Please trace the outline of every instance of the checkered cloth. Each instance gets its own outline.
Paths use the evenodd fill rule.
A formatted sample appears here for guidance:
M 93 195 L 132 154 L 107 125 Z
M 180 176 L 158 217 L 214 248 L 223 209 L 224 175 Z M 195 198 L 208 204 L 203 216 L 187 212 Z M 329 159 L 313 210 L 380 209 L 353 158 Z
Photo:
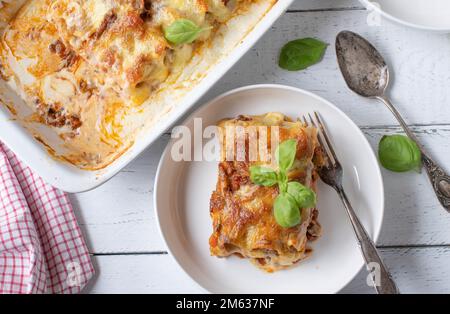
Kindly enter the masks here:
M 0 142 L 0 293 L 79 293 L 93 275 L 94 271 L 86 245 L 76 221 L 71 205 L 66 194 L 45 183 L 17 158 L 5 145 Z

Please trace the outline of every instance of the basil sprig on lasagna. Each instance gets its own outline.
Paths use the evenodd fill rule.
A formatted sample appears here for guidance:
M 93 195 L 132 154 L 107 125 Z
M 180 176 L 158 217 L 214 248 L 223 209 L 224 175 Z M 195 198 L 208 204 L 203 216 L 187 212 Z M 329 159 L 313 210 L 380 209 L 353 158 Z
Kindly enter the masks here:
M 294 163 L 297 149 L 297 140 L 291 139 L 281 143 L 276 150 L 275 155 L 278 167 L 278 172 L 266 167 L 258 166 L 254 166 L 250 167 L 250 177 L 253 183 L 262 186 L 273 186 L 277 184 L 279 189 L 279 194 L 275 200 L 274 205 L 274 215 L 275 219 L 279 225 L 285 228 L 293 227 L 301 223 L 301 208 L 310 208 L 315 206 L 316 202 L 316 196 L 313 190 L 296 181 L 289 182 L 288 172 L 292 167 Z

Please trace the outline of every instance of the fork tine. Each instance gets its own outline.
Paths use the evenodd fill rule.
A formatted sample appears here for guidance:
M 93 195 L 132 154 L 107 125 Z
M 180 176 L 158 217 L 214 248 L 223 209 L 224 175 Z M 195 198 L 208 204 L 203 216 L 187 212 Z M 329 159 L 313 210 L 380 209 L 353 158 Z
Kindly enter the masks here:
M 312 120 L 312 116 L 308 113 L 308 116 L 312 124 L 316 129 L 317 127 L 317 126 L 313 119 Z
M 329 138 L 328 131 L 327 131 L 323 122 L 318 112 L 314 110 L 314 114 L 319 125 L 322 134 L 325 139 L 325 140 L 334 159 L 335 160 L 337 161 L 338 159 Z
M 321 131 L 320 128 L 318 128 L 311 115 L 308 112 L 308 115 L 312 125 L 316 128 L 318 132 L 317 137 L 318 140 L 320 145 L 323 149 L 325 154 L 327 155 L 328 159 L 333 165 L 335 164 L 335 160 L 330 152 L 330 150 L 327 144 L 322 138 L 323 136 Z
M 318 132 L 317 136 L 319 143 L 324 150 L 324 151 L 332 165 L 334 165 L 336 164 L 335 160 L 336 161 L 335 157 L 332 153 L 332 151 L 330 148 L 321 128 L 317 126 L 317 125 L 311 115 L 308 113 L 309 118 L 314 127 L 316 128 Z
M 302 119 L 303 117 L 303 122 L 305 126 L 308 126 L 308 123 L 306 118 L 303 114 Z

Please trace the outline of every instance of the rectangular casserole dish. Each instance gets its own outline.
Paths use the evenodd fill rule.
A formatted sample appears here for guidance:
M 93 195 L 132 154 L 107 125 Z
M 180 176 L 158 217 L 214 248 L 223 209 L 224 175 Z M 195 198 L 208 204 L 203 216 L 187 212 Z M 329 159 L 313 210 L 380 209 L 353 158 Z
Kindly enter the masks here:
M 129 125 L 140 125 L 135 131 L 134 140 L 127 150 L 117 155 L 111 163 L 98 170 L 84 170 L 53 156 L 64 153 L 61 140 L 53 129 L 41 123 L 33 122 L 25 118 L 31 114 L 30 109 L 9 82 L 0 78 L 0 139 L 26 163 L 46 181 L 58 188 L 68 192 L 81 192 L 95 188 L 111 178 L 155 141 L 203 95 L 239 60 L 286 10 L 293 0 L 279 0 L 273 5 L 274 0 L 258 0 L 244 13 L 236 16 L 227 22 L 221 37 L 213 39 L 212 44 L 189 62 L 178 79 L 149 103 L 143 103 L 141 113 L 126 118 Z M 0 3 L 7 3 L 7 10 L 0 9 L 0 32 L 4 31 L 9 19 L 13 18 L 18 9 L 28 1 L 24 0 L 8 1 L 2 0 Z

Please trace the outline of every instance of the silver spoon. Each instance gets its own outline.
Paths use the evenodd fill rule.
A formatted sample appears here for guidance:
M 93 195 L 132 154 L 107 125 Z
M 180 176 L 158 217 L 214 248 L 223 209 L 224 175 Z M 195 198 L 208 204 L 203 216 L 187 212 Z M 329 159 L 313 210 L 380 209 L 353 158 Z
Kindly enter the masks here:
M 450 177 L 429 155 L 424 149 L 406 123 L 385 94 L 389 81 L 389 70 L 387 65 L 380 53 L 365 39 L 357 34 L 349 31 L 344 31 L 338 34 L 336 41 L 336 50 L 339 66 L 346 82 L 349 88 L 361 96 L 380 100 L 385 104 L 394 115 L 410 139 L 416 142 L 420 149 L 422 154 L 422 160 L 437 197 L 444 208 L 450 213 Z

